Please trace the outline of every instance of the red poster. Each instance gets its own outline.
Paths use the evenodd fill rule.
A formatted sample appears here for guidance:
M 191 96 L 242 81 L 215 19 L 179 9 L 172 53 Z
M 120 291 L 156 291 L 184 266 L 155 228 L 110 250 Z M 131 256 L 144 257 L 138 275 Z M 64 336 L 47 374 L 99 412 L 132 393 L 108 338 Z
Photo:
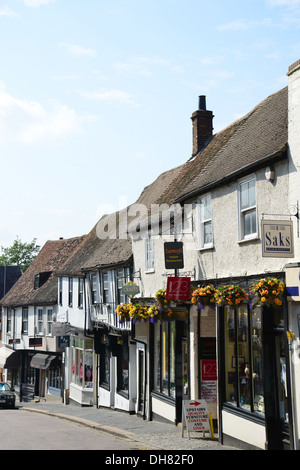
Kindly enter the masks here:
M 169 300 L 188 300 L 190 297 L 190 277 L 168 277 L 167 280 L 167 284 L 166 299 Z
M 216 360 L 202 360 L 202 381 L 216 381 L 217 379 L 217 367 Z

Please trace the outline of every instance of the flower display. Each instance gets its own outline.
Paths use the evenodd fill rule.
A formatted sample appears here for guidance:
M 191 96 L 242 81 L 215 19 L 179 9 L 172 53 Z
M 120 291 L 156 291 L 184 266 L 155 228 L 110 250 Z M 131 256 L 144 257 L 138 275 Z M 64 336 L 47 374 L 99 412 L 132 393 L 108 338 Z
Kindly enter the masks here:
M 191 301 L 194 304 L 198 304 L 198 309 L 203 307 L 203 306 L 211 304 L 212 305 L 212 307 L 215 302 L 215 288 L 211 285 L 206 285 L 208 286 L 200 287 L 194 290 L 192 294 Z
M 130 303 L 124 303 L 119 305 L 118 305 L 115 311 L 117 311 L 116 312 L 120 318 L 120 321 L 123 322 L 130 320 L 130 315 L 129 313 L 131 305 Z
M 279 306 L 283 304 L 279 297 L 284 292 L 285 286 L 283 282 L 276 278 L 271 277 L 267 277 L 261 279 L 250 288 L 250 292 L 254 298 L 251 307 L 260 305 L 271 306 Z
M 226 285 L 217 289 L 215 293 L 215 300 L 218 305 L 222 305 L 235 306 L 239 304 L 243 301 L 249 300 L 248 299 L 248 295 L 244 289 L 237 285 Z
M 119 317 L 120 317 L 120 321 L 123 322 L 127 320 L 144 320 L 148 318 L 147 309 L 147 308 L 138 304 L 126 303 L 124 303 L 117 306 L 116 310 L 115 310 Z
M 154 297 L 155 301 L 160 305 L 163 307 L 165 307 L 170 303 L 166 298 L 166 289 L 161 289 L 157 291 Z

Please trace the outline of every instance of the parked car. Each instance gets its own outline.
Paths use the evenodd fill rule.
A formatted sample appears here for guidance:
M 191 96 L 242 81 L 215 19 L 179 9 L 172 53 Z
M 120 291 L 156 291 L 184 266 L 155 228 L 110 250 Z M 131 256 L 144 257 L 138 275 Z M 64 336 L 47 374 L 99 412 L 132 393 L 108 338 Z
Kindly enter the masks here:
M 16 397 L 13 388 L 12 390 L 8 383 L 4 382 L 0 382 L 0 407 L 7 407 L 14 408 L 15 406 Z

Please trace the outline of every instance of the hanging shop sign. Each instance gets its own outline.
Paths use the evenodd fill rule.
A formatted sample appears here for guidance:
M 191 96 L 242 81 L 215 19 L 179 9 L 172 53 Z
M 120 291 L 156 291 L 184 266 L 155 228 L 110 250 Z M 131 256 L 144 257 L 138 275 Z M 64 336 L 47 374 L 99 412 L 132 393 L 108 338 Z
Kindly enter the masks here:
M 62 348 L 69 347 L 70 345 L 70 336 L 68 335 L 64 335 L 66 336 L 59 336 L 58 339 L 58 343 L 60 348 Z
M 268 220 L 262 219 L 262 257 L 276 257 L 283 258 L 294 257 L 293 229 L 293 222 L 290 220 Z
M 133 296 L 139 293 L 140 291 L 139 285 L 138 287 L 133 281 L 129 281 L 129 282 L 125 284 L 122 288 L 122 294 L 129 296 Z
M 42 347 L 42 337 L 32 337 L 34 338 L 29 338 L 29 347 Z
M 184 267 L 183 252 L 183 243 L 181 242 L 165 242 L 164 245 L 165 267 L 167 269 L 180 269 Z
M 190 295 L 190 284 L 191 278 L 189 277 L 168 277 L 167 281 L 166 300 L 179 300 L 184 301 L 189 299 Z
M 190 432 L 208 432 L 211 438 L 214 438 L 213 430 L 211 413 L 208 413 L 206 403 L 206 401 L 201 399 L 202 400 L 183 400 L 183 426 L 185 422 L 188 433 L 190 439 Z M 183 429 L 182 434 L 183 436 Z

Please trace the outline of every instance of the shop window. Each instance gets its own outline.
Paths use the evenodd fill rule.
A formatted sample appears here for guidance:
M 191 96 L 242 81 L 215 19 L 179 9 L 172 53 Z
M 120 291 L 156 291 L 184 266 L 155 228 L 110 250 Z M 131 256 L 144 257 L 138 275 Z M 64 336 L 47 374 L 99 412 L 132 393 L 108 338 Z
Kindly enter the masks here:
M 248 305 L 241 305 L 234 309 L 230 307 L 225 307 L 224 311 L 225 355 L 225 401 L 230 404 L 242 409 L 264 415 L 263 373 L 262 362 L 262 342 L 261 313 L 261 309 L 250 310 Z
M 84 388 L 93 388 L 93 340 L 75 337 L 72 337 L 72 382 Z
M 110 388 L 110 352 L 109 345 L 107 344 L 103 345 L 103 349 L 100 355 L 100 385 L 109 390 Z
M 118 339 L 117 369 L 117 391 L 125 394 L 128 398 L 129 388 L 129 351 L 128 342 L 127 338 L 125 339 Z
M 154 325 L 154 390 L 167 396 L 175 398 L 175 321 L 170 322 L 159 322 Z

